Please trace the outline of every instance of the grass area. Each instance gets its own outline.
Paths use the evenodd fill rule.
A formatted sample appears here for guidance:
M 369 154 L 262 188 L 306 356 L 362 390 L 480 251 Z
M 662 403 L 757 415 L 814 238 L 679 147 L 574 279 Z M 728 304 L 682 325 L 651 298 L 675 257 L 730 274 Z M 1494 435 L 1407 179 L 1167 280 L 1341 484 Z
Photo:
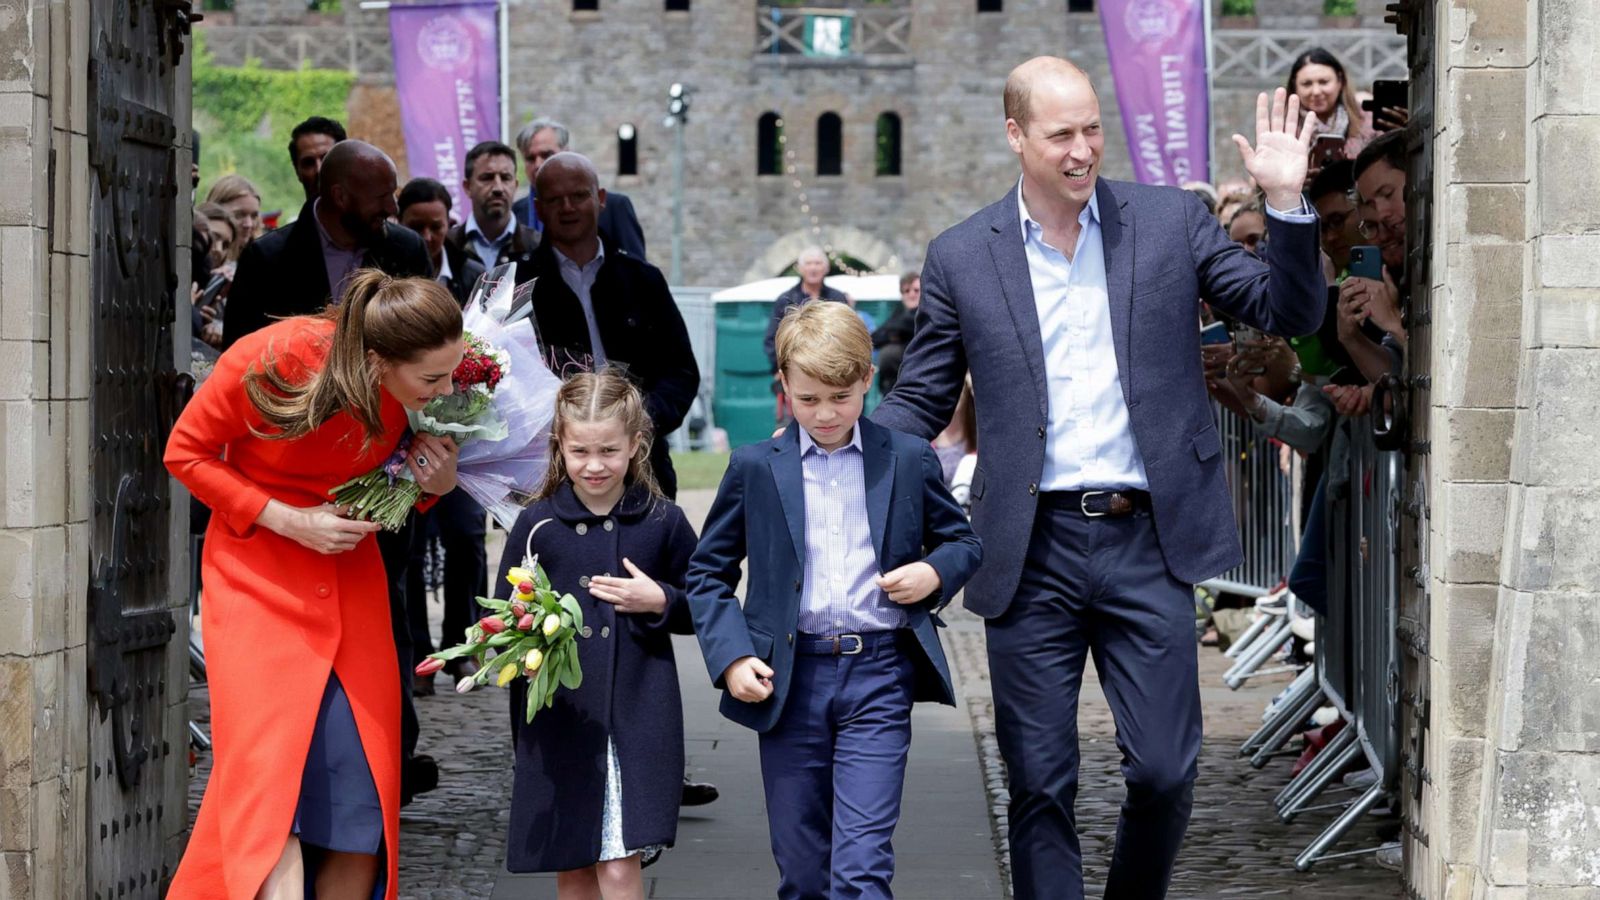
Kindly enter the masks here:
M 728 452 L 673 452 L 671 456 L 678 480 L 678 491 L 700 489 L 714 489 L 719 485 L 730 456 Z

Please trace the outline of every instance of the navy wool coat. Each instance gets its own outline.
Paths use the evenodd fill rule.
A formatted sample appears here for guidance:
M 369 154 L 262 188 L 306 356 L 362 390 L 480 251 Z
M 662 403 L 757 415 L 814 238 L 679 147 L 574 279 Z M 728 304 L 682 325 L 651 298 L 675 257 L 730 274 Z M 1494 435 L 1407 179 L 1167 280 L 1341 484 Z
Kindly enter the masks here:
M 511 567 L 521 565 L 532 532 L 531 547 L 558 594 L 571 593 L 583 608 L 585 627 L 577 643 L 584 680 L 578 690 L 558 690 L 553 707 L 539 711 L 531 725 L 525 722 L 525 680 L 514 681 L 510 700 L 515 769 L 507 848 L 507 869 L 515 873 L 580 869 L 599 861 L 609 739 L 615 743 L 621 775 L 624 843 L 630 849 L 675 842 L 684 765 L 682 711 L 671 633 L 693 633 L 683 586 L 688 562 L 697 538 L 681 509 L 632 486 L 608 517 L 591 514 L 568 484 L 523 511 L 510 534 L 495 582 L 497 598 L 508 599 L 512 589 L 505 576 Z M 591 575 L 627 576 L 624 556 L 661 584 L 668 598 L 667 612 L 661 616 L 617 613 L 611 604 L 593 598 L 586 589 Z

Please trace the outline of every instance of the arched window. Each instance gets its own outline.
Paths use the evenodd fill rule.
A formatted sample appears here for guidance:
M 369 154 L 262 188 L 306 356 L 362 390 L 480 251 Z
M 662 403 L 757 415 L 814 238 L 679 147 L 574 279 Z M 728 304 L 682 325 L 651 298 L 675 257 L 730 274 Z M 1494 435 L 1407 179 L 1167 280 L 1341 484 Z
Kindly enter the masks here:
M 820 176 L 836 176 L 842 174 L 842 120 L 836 113 L 828 112 L 818 117 L 816 130 L 817 152 L 816 172 Z
M 763 114 L 758 121 L 757 175 L 778 175 L 783 173 L 784 143 L 783 120 L 779 113 L 770 111 Z
M 573 11 L 598 11 L 599 5 L 599 0 L 573 0 Z
M 1002 0 L 977 0 L 977 12 L 982 13 L 995 13 L 1002 12 Z
M 690 9 L 690 0 L 665 0 L 664 9 L 667 11 L 677 11 L 688 12 Z
M 619 126 L 617 133 L 618 143 L 618 176 L 624 176 L 638 175 L 637 140 L 636 128 L 630 123 L 625 123 Z
M 1068 0 L 1068 12 L 1094 12 L 1094 0 Z
M 901 120 L 896 112 L 884 112 L 878 117 L 876 125 L 876 175 L 881 176 L 897 176 L 901 174 Z

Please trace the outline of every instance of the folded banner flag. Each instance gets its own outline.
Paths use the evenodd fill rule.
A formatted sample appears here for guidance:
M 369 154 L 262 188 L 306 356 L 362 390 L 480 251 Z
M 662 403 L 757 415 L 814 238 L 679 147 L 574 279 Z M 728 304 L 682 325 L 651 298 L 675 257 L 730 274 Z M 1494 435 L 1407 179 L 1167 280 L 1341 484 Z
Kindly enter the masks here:
M 1115 88 L 1137 181 L 1147 184 L 1178 185 L 1191 180 L 1209 180 L 1209 102 L 1206 63 L 1205 0 L 1102 0 L 1099 6 Z

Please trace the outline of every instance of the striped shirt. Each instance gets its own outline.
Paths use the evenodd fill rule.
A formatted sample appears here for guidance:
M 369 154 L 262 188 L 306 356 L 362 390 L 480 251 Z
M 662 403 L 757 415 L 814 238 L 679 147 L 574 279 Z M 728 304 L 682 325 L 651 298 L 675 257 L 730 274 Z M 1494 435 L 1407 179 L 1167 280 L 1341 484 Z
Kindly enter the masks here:
M 804 587 L 798 621 L 799 631 L 821 635 L 885 631 L 904 627 L 907 615 L 874 584 L 879 572 L 867 515 L 862 443 L 859 428 L 854 428 L 850 442 L 834 451 L 824 451 L 802 427 L 800 436 L 805 508 L 805 560 Z

